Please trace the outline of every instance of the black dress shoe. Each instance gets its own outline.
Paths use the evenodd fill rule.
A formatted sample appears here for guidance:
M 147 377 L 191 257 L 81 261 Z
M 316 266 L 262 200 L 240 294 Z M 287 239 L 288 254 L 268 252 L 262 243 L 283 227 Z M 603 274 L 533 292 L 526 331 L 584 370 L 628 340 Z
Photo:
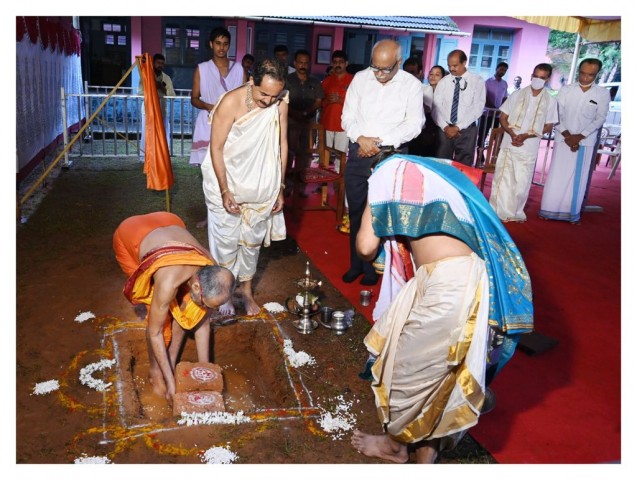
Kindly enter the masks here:
M 373 273 L 375 274 L 367 274 L 361 279 L 360 284 L 368 286 L 372 286 L 377 284 L 379 278 L 379 274 Z
M 343 282 L 347 283 L 351 283 L 355 281 L 363 272 L 362 271 L 356 272 L 358 271 L 348 270 L 342 277 Z

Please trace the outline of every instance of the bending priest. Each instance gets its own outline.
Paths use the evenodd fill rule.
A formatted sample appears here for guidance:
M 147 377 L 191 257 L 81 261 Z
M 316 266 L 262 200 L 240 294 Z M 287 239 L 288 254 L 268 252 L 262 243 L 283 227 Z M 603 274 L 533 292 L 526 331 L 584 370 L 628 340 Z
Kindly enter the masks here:
M 386 434 L 377 436 L 355 431 L 352 446 L 366 455 L 400 463 L 408 460 L 407 444 L 414 444 L 417 463 L 433 463 L 442 449 L 453 448 L 470 427 L 477 424 L 485 398 L 486 387 L 511 357 L 520 334 L 533 330 L 533 311 L 529 275 L 518 250 L 485 198 L 467 176 L 452 166 L 450 161 L 395 154 L 378 164 L 369 180 L 369 200 L 357 240 L 357 251 L 365 258 L 373 258 L 383 241 L 382 255 L 376 262 L 384 265 L 383 283 L 373 317 L 378 319 L 364 341 L 369 351 L 377 357 L 372 369 L 372 384 L 379 417 Z

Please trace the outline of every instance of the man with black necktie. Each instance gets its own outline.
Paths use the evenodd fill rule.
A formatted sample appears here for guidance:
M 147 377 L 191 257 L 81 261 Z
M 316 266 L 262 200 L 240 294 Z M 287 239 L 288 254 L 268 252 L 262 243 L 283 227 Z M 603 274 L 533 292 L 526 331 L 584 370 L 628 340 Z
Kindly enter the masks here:
M 450 74 L 442 78 L 437 85 L 433 102 L 432 116 L 439 128 L 439 138 L 437 156 L 441 158 L 453 159 L 469 166 L 473 165 L 475 153 L 477 130 L 476 122 L 482 114 L 486 101 L 486 90 L 484 80 L 478 75 L 468 71 L 466 67 L 467 58 L 465 53 L 461 50 L 454 50 L 448 54 L 448 66 Z

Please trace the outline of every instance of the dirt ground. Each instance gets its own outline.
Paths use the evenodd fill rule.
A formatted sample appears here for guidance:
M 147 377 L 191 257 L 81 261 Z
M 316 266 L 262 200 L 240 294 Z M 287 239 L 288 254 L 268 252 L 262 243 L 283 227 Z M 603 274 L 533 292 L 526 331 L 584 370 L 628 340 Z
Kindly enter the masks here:
M 120 221 L 131 215 L 165 209 L 165 193 L 146 190 L 140 164 L 133 162 L 81 161 L 48 184 L 48 193 L 36 209 L 23 212 L 27 222 L 17 224 L 16 431 L 16 464 L 70 464 L 83 457 L 99 457 L 115 464 L 160 463 L 201 464 L 203 453 L 213 447 L 223 447 L 235 454 L 234 464 L 364 464 L 385 462 L 364 457 L 350 446 L 351 428 L 381 434 L 369 382 L 357 377 L 368 355 L 361 340 L 369 329 L 367 321 L 357 314 L 352 327 L 340 336 L 320 325 L 310 334 L 301 334 L 295 326 L 296 315 L 263 311 L 259 318 L 244 318 L 239 307 L 236 323 L 213 327 L 212 360 L 223 368 L 225 387 L 223 394 L 227 412 L 251 419 L 243 424 L 182 425 L 163 399 L 153 396 L 148 384 L 143 320 L 121 293 L 125 278 L 112 254 L 111 236 Z M 300 289 L 294 282 L 303 276 L 308 259 L 290 238 L 263 250 L 255 283 L 255 299 L 261 303 L 283 303 Z M 193 227 L 205 214 L 199 171 L 177 161 L 174 166 L 176 182 L 171 192 L 171 211 L 181 216 L 197 238 L 207 246 L 206 232 Z M 490 463 L 494 460 L 467 435 L 456 452 L 444 455 L 440 463 Z M 323 305 L 344 310 L 353 308 L 311 263 L 310 272 L 324 283 L 317 291 Z M 310 354 L 316 364 L 293 368 L 284 350 L 284 340 L 290 340 L 294 351 Z M 116 362 L 90 374 L 95 381 L 111 384 L 102 392 L 80 381 L 82 369 L 93 369 L 105 358 Z M 36 383 L 58 380 L 60 390 L 35 395 Z M 196 361 L 193 339 L 188 339 L 181 360 Z M 341 419 L 342 429 L 326 431 L 329 419 Z M 80 323 L 79 314 L 89 312 L 96 316 Z

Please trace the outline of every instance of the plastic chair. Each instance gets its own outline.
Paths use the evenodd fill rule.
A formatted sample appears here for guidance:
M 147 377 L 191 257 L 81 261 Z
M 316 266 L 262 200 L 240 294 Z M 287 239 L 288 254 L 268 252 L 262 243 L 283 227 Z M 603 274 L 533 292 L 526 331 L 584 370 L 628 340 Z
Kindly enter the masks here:
M 612 145 L 597 150 L 598 157 L 601 157 L 601 155 L 607 155 L 607 164 L 612 161 L 612 167 L 608 177 L 609 180 L 612 179 L 615 174 L 621 160 L 621 138 L 617 137 Z
M 494 174 L 497 159 L 505 131 L 502 127 L 492 128 L 489 140 L 485 161 L 481 168 L 482 170 L 482 176 L 480 184 L 480 190 L 483 191 L 484 186 L 487 174 Z

